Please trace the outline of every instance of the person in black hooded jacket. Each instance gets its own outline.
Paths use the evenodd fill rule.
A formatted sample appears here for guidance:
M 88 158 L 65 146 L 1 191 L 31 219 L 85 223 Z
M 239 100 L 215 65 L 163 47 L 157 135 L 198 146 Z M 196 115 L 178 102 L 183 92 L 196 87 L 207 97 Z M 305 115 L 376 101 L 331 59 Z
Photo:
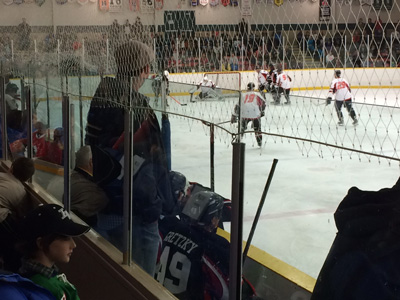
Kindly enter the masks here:
M 347 195 L 342 201 L 334 215 L 338 232 L 320 272 L 312 295 L 311 300 L 345 300 L 356 299 L 369 300 L 378 300 L 400 299 L 400 178 L 392 188 L 385 188 L 378 191 L 362 191 L 355 187 L 350 188 Z

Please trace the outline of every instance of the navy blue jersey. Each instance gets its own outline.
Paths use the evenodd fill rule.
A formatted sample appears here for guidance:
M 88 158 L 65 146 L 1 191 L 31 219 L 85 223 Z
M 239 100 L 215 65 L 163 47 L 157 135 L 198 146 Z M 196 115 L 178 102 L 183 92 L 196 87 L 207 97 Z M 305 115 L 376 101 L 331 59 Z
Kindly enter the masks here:
M 195 226 L 191 226 L 175 217 L 166 217 L 159 222 L 159 228 L 162 240 L 162 248 L 159 265 L 159 269 L 155 278 L 177 297 L 180 299 L 228 299 L 229 254 L 229 242 L 223 238 L 213 233 L 208 232 Z

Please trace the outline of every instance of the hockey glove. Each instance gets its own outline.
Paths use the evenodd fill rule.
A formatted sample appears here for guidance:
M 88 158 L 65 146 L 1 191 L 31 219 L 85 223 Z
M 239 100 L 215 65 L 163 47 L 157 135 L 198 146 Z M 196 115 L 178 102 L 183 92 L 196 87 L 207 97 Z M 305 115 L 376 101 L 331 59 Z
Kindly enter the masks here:
M 328 97 L 326 100 L 326 105 L 330 105 L 332 100 L 332 97 Z
M 265 116 L 265 111 L 263 111 L 265 110 L 261 111 L 261 117 Z

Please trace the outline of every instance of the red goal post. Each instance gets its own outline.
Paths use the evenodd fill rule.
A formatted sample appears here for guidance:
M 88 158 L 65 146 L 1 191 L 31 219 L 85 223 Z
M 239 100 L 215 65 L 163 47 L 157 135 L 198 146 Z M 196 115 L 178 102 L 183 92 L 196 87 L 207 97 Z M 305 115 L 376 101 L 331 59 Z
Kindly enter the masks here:
M 239 72 L 225 72 L 219 71 L 221 72 L 208 72 L 204 73 L 204 76 L 207 76 L 209 80 L 213 81 L 215 85 L 222 89 L 238 91 L 242 90 L 241 83 L 241 73 Z

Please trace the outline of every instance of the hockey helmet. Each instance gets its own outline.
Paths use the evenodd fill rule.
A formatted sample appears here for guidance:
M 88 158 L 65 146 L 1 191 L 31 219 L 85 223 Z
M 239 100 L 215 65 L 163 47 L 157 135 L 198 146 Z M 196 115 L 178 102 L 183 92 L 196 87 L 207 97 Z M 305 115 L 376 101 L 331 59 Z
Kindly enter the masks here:
M 254 90 L 255 86 L 256 85 L 252 82 L 249 82 L 247 86 L 247 90 L 251 91 Z
M 214 192 L 210 191 L 201 191 L 194 194 L 189 198 L 184 207 L 182 211 L 183 216 L 184 216 L 183 220 L 186 220 L 193 224 L 197 224 L 199 226 L 206 226 L 210 225 L 214 217 L 220 219 L 222 215 L 222 211 L 224 204 L 224 198 L 218 194 Z
M 164 76 L 168 78 L 169 77 L 169 73 L 166 69 L 164 72 Z
M 189 185 L 185 176 L 181 173 L 174 171 L 170 171 L 169 174 L 172 192 L 174 196 L 176 202 L 179 198 L 181 191 L 185 196 L 188 185 Z
M 5 93 L 9 93 L 12 92 L 16 93 L 19 89 L 17 85 L 13 83 L 8 83 L 10 84 L 7 84 L 5 91 Z
M 269 65 L 270 70 L 274 70 L 275 68 L 273 64 L 271 62 Z
M 341 71 L 339 70 L 335 70 L 334 73 L 336 77 L 340 77 L 341 75 Z
M 208 77 L 206 76 L 204 76 L 203 80 L 204 82 L 208 82 Z

